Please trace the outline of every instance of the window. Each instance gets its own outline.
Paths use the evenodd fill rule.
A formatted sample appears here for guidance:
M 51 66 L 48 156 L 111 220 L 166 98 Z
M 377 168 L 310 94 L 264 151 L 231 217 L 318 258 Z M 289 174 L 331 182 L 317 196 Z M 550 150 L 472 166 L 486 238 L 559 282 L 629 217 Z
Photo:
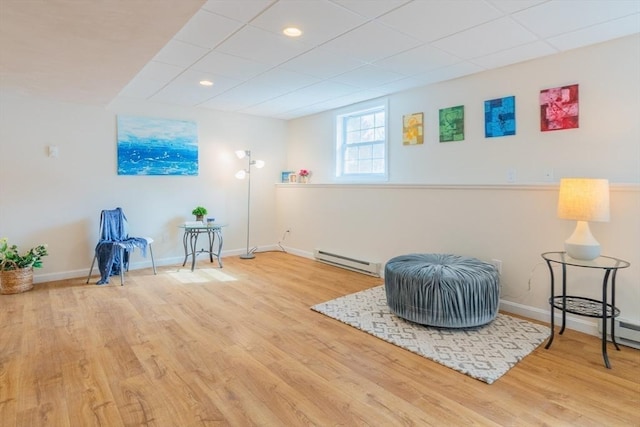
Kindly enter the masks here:
M 386 136 L 387 120 L 387 101 L 379 101 L 365 105 L 361 104 L 349 110 L 344 110 L 336 116 L 336 177 L 340 179 L 361 181 L 386 180 L 387 176 L 387 140 Z

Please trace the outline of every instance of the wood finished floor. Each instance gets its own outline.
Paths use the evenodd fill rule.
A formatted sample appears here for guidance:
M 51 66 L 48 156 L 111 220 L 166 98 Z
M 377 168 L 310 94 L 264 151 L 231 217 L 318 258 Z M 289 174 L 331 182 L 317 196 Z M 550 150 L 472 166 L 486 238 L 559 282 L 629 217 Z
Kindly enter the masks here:
M 542 426 L 640 426 L 640 351 L 627 347 L 609 352 L 613 370 L 603 368 L 598 338 L 571 331 L 556 339 L 548 351 L 542 345 L 491 386 L 485 384 L 310 310 L 312 305 L 383 283 L 381 279 L 350 272 L 285 253 L 264 253 L 249 261 L 234 257 L 224 258 L 224 268 L 210 270 L 211 264 L 201 260 L 195 273 L 174 266 L 160 267 L 157 277 L 149 269 L 128 272 L 124 288 L 115 277 L 108 286 L 87 285 L 82 278 L 35 285 L 34 290 L 20 295 L 0 295 L 0 426 L 339 426 Z

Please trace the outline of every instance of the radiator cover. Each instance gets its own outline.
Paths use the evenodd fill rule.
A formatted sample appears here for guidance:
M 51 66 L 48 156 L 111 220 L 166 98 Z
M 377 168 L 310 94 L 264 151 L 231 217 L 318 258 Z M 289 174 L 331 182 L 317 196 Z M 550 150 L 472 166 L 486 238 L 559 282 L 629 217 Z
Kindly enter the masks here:
M 380 277 L 381 263 L 363 260 L 361 260 L 347 256 L 334 253 L 320 249 L 314 249 L 314 258 L 319 261 L 325 263 L 350 270 L 369 275 Z

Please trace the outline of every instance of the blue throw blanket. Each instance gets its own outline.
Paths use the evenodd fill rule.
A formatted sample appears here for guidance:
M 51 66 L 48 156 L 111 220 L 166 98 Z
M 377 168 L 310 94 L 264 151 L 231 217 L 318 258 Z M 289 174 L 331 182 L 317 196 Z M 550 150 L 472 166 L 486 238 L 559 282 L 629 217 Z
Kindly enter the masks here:
M 96 283 L 100 285 L 109 283 L 109 277 L 113 275 L 119 275 L 121 272 L 121 266 L 126 271 L 128 267 L 130 253 L 137 247 L 141 249 L 143 256 L 146 256 L 147 240 L 143 238 L 131 237 L 128 236 L 127 220 L 121 208 L 103 211 L 101 217 L 101 232 L 100 240 L 95 249 L 95 253 L 98 261 L 98 265 L 101 275 L 101 279 Z

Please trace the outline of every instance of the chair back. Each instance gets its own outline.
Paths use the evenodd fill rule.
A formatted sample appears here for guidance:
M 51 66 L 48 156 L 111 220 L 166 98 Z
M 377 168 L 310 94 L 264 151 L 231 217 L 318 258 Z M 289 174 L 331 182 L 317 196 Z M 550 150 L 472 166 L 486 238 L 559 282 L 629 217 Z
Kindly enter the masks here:
M 128 230 L 128 222 L 121 208 L 118 207 L 112 210 L 104 210 L 101 212 L 100 227 L 100 240 L 105 241 L 121 241 L 125 240 L 129 237 Z

